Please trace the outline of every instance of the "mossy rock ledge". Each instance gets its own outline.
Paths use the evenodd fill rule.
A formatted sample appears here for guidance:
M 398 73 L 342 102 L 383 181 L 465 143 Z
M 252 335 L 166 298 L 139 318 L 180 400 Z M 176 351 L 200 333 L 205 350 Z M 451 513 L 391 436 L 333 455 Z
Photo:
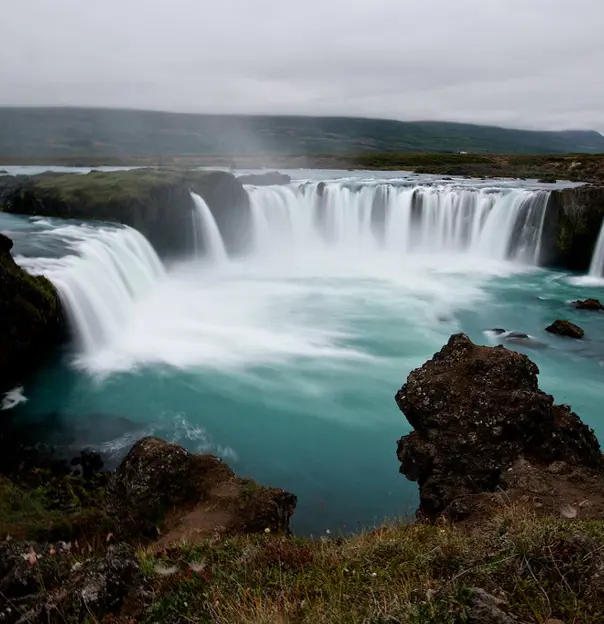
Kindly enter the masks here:
M 147 168 L 109 172 L 93 171 L 87 174 L 67 174 L 47 173 L 35 176 L 21 176 L 0 182 L 0 201 L 5 211 L 18 214 L 121 223 L 137 229 L 147 238 L 162 258 L 189 255 L 195 243 L 192 224 L 194 205 L 189 192 L 198 193 L 207 203 L 218 225 L 229 253 L 234 254 L 245 250 L 250 243 L 251 215 L 248 195 L 236 177 L 228 172 L 159 168 Z
M 0 233 L 0 345 L 0 391 L 6 391 L 24 375 L 31 370 L 61 342 L 65 334 L 65 326 L 58 295 L 53 285 L 44 277 L 30 275 L 16 264 L 11 254 L 13 244 L 11 239 Z

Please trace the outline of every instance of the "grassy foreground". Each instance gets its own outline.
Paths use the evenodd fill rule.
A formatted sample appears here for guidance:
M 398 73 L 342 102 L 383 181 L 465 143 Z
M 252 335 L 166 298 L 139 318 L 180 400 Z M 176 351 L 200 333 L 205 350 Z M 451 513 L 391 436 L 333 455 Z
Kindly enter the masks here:
M 551 618 L 574 624 L 600 623 L 604 621 L 604 521 L 590 521 L 538 518 L 521 507 L 508 506 L 477 527 L 420 524 L 387 526 L 347 538 L 313 540 L 266 535 L 213 539 L 197 545 L 185 545 L 158 554 L 151 549 L 139 551 L 140 565 L 152 593 L 152 605 L 142 618 L 150 622 L 196 622 L 263 623 L 288 622 L 454 623 L 484 621 L 476 610 L 477 587 L 501 600 L 502 609 L 522 622 L 544 623 Z

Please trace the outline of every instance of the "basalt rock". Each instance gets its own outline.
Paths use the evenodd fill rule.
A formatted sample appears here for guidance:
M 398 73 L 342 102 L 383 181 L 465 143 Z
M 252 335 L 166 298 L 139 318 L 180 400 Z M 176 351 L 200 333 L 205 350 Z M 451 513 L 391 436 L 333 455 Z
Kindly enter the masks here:
M 604 307 L 600 301 L 596 299 L 588 299 L 584 300 L 580 300 L 572 302 L 573 307 L 580 310 L 599 311 L 603 311 Z
M 576 339 L 582 339 L 584 336 L 584 330 L 572 323 L 566 320 L 557 320 L 545 329 L 549 332 L 556 335 L 564 336 Z
M 251 481 L 238 478 L 224 462 L 215 456 L 193 454 L 181 447 L 149 436 L 137 442 L 112 477 L 107 489 L 108 510 L 117 523 L 118 534 L 123 537 L 156 537 L 161 526 L 161 540 L 164 545 L 184 539 L 193 540 L 217 533 L 261 532 L 267 529 L 273 532 L 288 532 L 290 519 L 296 504 L 296 497 L 282 490 L 263 487 Z
M 11 255 L 12 240 L 0 233 L 0 346 L 0 392 L 6 391 L 24 375 L 31 371 L 64 337 L 65 328 L 57 292 L 51 283 L 44 277 L 31 275 L 17 265 Z
M 434 517 L 445 510 L 453 501 L 482 492 L 490 492 L 506 487 L 504 478 L 507 470 L 520 458 L 525 458 L 535 464 L 545 466 L 558 461 L 599 471 L 603 468 L 602 454 L 595 434 L 565 405 L 554 405 L 552 397 L 538 390 L 538 368 L 527 356 L 499 347 L 486 347 L 474 345 L 465 334 L 457 334 L 430 360 L 410 374 L 406 383 L 396 395 L 396 402 L 415 430 L 398 441 L 398 457 L 401 463 L 401 472 L 420 485 L 420 512 L 427 517 Z
M 548 265 L 584 272 L 588 269 L 604 217 L 604 186 L 585 185 L 580 187 L 557 190 L 551 193 L 543 228 L 542 241 L 542 262 Z

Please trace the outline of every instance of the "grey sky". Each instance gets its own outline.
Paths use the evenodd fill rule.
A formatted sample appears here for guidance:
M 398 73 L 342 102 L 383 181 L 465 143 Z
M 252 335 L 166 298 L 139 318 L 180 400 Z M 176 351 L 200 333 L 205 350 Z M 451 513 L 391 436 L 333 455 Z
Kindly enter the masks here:
M 81 105 L 142 108 L 191 112 L 320 114 L 465 121 L 537 128 L 592 128 L 604 131 L 604 0 L 61 0 L 3 0 L 0 24 L 0 105 Z

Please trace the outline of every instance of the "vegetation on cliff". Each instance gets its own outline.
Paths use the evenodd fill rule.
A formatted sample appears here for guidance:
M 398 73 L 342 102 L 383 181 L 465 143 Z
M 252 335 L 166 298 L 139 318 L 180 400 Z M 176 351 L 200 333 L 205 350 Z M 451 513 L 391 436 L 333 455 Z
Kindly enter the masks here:
M 11 255 L 12 241 L 0 233 L 0 345 L 0 391 L 5 390 L 18 379 L 20 375 L 32 369 L 62 338 L 64 330 L 61 309 L 57 292 L 50 282 L 44 277 L 30 275 L 16 264 Z
M 144 168 L 125 171 L 104 172 L 93 171 L 85 175 L 48 173 L 40 175 L 0 178 L 0 200 L 7 212 L 28 215 L 40 215 L 69 219 L 106 221 L 127 224 L 143 233 L 161 255 L 181 255 L 190 251 L 195 243 L 192 228 L 193 203 L 190 196 L 191 191 L 200 194 L 207 202 L 221 228 L 227 247 L 234 253 L 242 250 L 248 241 L 243 233 L 249 231 L 249 199 L 240 182 L 230 173 L 218 171 L 205 171 L 169 168 Z

